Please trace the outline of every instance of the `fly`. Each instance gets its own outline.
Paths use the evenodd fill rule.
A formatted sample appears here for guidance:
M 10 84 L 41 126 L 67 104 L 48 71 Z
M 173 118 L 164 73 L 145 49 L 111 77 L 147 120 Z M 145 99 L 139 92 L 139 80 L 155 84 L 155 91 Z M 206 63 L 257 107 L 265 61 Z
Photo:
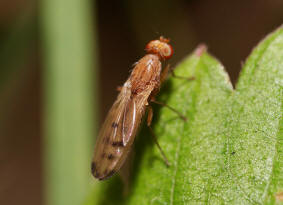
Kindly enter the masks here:
M 161 61 L 168 59 L 172 56 L 173 50 L 168 39 L 161 37 L 159 40 L 152 40 L 147 44 L 145 49 L 147 54 L 136 63 L 134 68 L 129 77 L 122 87 L 119 88 L 120 92 L 116 100 L 108 113 L 97 138 L 92 165 L 92 173 L 94 177 L 100 180 L 106 179 L 120 170 L 126 159 L 131 149 L 137 132 L 146 109 L 149 108 L 147 124 L 150 126 L 153 113 L 149 103 L 152 102 L 160 103 L 155 101 L 154 98 L 159 91 L 160 85 L 166 78 L 169 68 L 168 66 L 162 71 Z M 157 144 L 167 165 L 169 165 L 168 161 L 161 149 L 155 137 L 154 138 Z M 168 105 L 162 104 L 176 112 L 185 119 L 182 115 Z

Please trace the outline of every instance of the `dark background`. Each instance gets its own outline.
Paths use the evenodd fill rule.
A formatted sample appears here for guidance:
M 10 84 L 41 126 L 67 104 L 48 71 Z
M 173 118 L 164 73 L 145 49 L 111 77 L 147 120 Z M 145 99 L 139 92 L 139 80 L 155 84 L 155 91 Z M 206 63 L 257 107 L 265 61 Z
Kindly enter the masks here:
M 138 1 L 132 0 L 114 1 L 106 1 L 100 0 L 93 3 L 93 12 L 96 17 L 98 40 L 99 66 L 99 77 L 100 95 L 98 100 L 101 106 L 101 111 L 100 115 L 102 120 L 117 95 L 116 87 L 124 82 L 128 76 L 131 65 L 144 55 L 144 47 L 147 42 L 162 35 L 171 39 L 175 52 L 170 64 L 174 66 L 200 43 L 208 44 L 209 52 L 221 61 L 235 84 L 243 62 L 256 44 L 269 33 L 281 25 L 283 21 L 283 0 L 268 1 L 264 0 L 213 0 L 177 0 L 173 1 L 165 0 L 152 0 Z M 0 5 L 0 204 L 24 204 L 35 205 L 42 204 L 42 150 L 41 146 L 42 124 L 42 61 L 39 2 L 35 0 L 1 0 Z

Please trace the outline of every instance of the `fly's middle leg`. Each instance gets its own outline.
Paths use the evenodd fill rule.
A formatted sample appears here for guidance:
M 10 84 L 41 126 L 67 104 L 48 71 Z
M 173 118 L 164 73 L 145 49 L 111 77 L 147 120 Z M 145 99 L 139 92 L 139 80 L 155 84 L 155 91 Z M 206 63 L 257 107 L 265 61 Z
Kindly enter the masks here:
M 162 106 L 166 107 L 177 114 L 179 117 L 185 121 L 187 121 L 187 119 L 184 115 L 174 108 L 170 106 L 165 103 L 154 100 L 156 99 L 151 99 L 151 102 Z

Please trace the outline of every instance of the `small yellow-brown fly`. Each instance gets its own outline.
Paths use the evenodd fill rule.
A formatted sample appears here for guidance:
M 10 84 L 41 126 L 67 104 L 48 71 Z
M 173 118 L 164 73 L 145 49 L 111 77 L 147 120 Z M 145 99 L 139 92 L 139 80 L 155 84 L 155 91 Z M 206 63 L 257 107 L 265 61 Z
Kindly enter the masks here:
M 124 163 L 130 151 L 143 116 L 147 107 L 149 108 L 149 111 L 147 124 L 150 125 L 152 117 L 152 110 L 148 103 L 154 100 L 155 95 L 158 93 L 161 83 L 165 78 L 168 71 L 168 67 L 162 71 L 161 61 L 168 59 L 172 56 L 173 50 L 167 38 L 160 37 L 160 39 L 151 41 L 146 45 L 146 49 L 147 54 L 137 62 L 130 76 L 121 88 L 119 95 L 108 113 L 97 138 L 92 165 L 92 173 L 94 177 L 100 180 L 106 179 L 118 171 Z M 163 152 L 162 153 L 165 159 L 166 159 Z

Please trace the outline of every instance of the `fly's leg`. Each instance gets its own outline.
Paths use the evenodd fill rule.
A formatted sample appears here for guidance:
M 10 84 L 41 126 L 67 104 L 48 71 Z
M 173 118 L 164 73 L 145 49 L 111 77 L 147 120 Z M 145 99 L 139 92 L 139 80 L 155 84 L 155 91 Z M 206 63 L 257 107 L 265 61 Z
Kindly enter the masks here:
M 194 76 L 190 77 L 179 76 L 174 73 L 174 69 L 170 67 L 169 63 L 163 70 L 161 74 L 161 75 L 160 79 L 161 83 L 165 81 L 168 75 L 169 74 L 170 74 L 174 77 L 180 79 L 189 80 L 187 81 L 195 80 L 195 77 Z
M 153 103 L 161 105 L 166 107 L 177 114 L 177 115 L 185 121 L 187 121 L 187 118 L 181 113 L 177 110 L 170 106 L 162 102 L 156 101 L 155 99 L 151 99 L 151 103 L 152 101 Z
M 189 80 L 190 81 L 195 79 L 195 77 L 187 77 L 179 76 L 175 75 L 174 70 L 170 67 L 169 63 L 163 70 L 161 74 L 160 79 L 161 84 L 165 81 L 168 75 L 168 73 L 171 73 L 173 77 L 181 79 Z M 181 113 L 177 110 L 170 106 L 166 104 L 155 100 L 154 95 L 152 95 L 150 101 L 157 104 L 164 106 L 168 108 L 172 111 L 174 112 L 181 118 L 185 121 L 187 121 L 187 118 Z
M 153 116 L 153 110 L 151 106 L 149 106 L 148 109 L 147 126 L 148 126 L 155 143 L 160 151 L 164 160 L 166 165 L 167 165 L 169 168 L 170 164 L 166 156 L 158 142 L 157 138 L 151 126 L 151 124 Z M 196 78 L 192 77 L 184 77 L 175 75 L 175 74 L 172 68 L 171 70 L 169 63 L 163 70 L 160 77 L 160 83 L 163 83 L 166 79 L 168 75 L 168 73 L 172 73 L 172 76 L 176 78 L 184 79 L 189 80 L 193 80 Z M 154 98 L 155 95 L 152 95 L 150 101 L 157 104 L 164 106 L 168 108 L 174 112 L 181 118 L 185 121 L 187 121 L 187 118 L 178 111 L 172 107 L 164 103 L 156 101 Z
M 154 141 L 161 153 L 164 161 L 167 166 L 168 166 L 169 168 L 170 164 L 166 156 L 158 142 L 157 138 L 151 126 L 151 124 L 153 116 L 153 110 L 151 106 L 149 106 L 148 109 L 147 123 L 147 127 L 148 126 Z
M 170 69 L 170 65 L 168 64 L 162 71 L 160 76 L 160 80 L 161 84 L 165 81 L 168 75 Z

